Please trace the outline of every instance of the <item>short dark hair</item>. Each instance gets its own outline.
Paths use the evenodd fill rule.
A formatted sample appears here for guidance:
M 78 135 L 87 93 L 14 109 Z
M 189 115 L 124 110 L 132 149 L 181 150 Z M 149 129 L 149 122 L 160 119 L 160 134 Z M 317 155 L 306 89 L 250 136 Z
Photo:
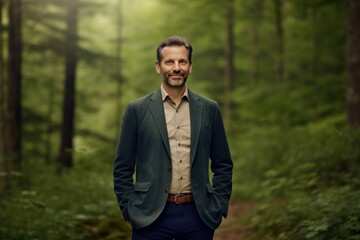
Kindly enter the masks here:
M 191 64 L 192 60 L 191 62 L 192 56 L 192 51 L 193 51 L 192 47 L 189 42 L 185 39 L 181 37 L 177 36 L 173 36 L 166 39 L 162 42 L 160 44 L 157 49 L 157 61 L 160 62 L 162 58 L 161 52 L 163 48 L 170 46 L 183 46 L 187 49 L 188 53 L 188 59 Z

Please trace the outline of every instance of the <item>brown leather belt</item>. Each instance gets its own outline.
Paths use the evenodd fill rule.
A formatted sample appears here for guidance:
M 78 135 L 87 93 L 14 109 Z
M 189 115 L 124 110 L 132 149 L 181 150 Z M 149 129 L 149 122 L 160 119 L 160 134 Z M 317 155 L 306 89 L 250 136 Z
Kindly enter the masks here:
M 178 204 L 189 203 L 194 201 L 193 196 L 190 192 L 189 194 L 181 194 L 175 195 L 169 194 L 167 200 L 167 202 L 170 202 Z

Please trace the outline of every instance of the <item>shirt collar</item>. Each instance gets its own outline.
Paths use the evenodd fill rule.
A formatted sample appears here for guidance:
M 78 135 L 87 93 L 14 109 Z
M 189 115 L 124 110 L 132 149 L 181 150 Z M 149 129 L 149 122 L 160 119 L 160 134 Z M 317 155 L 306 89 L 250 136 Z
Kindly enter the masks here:
M 164 102 L 168 96 L 170 98 L 169 94 L 166 91 L 163 86 L 163 84 L 161 84 L 161 89 L 162 101 Z M 186 85 L 185 91 L 182 97 L 181 98 L 181 99 L 186 98 L 184 99 L 188 99 L 188 89 Z

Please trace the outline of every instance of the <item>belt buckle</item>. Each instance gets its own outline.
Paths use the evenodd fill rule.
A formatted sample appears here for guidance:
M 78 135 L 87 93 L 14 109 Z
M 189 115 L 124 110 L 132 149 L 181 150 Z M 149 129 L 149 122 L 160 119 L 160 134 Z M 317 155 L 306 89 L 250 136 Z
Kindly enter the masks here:
M 185 195 L 183 194 L 176 194 L 174 197 L 175 200 L 173 201 L 177 204 L 181 204 L 181 202 L 179 202 L 178 203 L 177 198 L 179 198 L 183 196 Z

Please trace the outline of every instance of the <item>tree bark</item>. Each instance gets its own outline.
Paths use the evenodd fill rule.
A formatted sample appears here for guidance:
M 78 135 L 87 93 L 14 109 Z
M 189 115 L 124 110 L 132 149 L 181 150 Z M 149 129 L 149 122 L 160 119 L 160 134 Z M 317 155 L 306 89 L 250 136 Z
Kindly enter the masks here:
M 6 93 L 5 89 L 6 89 L 5 77 L 4 64 L 4 53 L 3 49 L 4 45 L 3 32 L 4 34 L 3 19 L 3 14 L 4 1 L 0 0 L 0 174 L 1 172 L 0 181 L 0 196 L 5 195 L 10 189 L 10 168 L 8 160 L 7 152 L 6 127 L 6 108 L 5 110 L 6 103 L 5 99 Z
M 360 27 L 359 29 L 360 21 L 360 1 L 356 0 L 347 0 L 347 53 L 347 123 L 349 127 L 360 127 Z
M 254 1 L 252 6 L 250 10 L 253 12 L 253 17 L 252 38 L 252 48 L 253 68 L 253 72 L 252 77 L 253 75 L 253 81 L 251 81 L 255 84 L 259 81 L 259 77 L 260 73 L 259 73 L 260 47 L 260 38 L 261 38 L 259 30 L 262 19 L 263 11 L 263 0 L 258 0 Z
M 22 119 L 21 110 L 22 107 L 21 102 L 21 87 L 22 71 L 21 73 L 22 57 L 21 55 L 22 51 L 21 20 L 21 0 L 9 0 L 9 15 L 8 40 L 9 44 L 8 53 L 8 91 L 7 90 L 8 98 L 7 102 L 8 106 L 7 116 L 8 120 L 8 133 L 7 137 L 8 147 L 8 153 L 10 158 L 13 159 L 14 166 L 18 168 L 20 167 L 21 157 Z
M 61 135 L 61 141 L 59 158 L 59 162 L 60 166 L 67 168 L 71 168 L 73 164 L 72 154 L 73 150 L 74 125 L 75 101 L 75 96 L 77 56 L 77 28 L 78 6 L 78 0 L 74 0 L 67 3 L 67 15 L 66 24 L 67 28 L 66 32 L 65 55 L 65 81 L 63 109 L 63 115 Z
M 6 95 L 5 91 L 4 70 L 4 55 L 3 48 L 4 44 L 3 37 L 3 13 L 3 0 L 0 0 L 0 161 L 6 156 L 5 151 L 5 146 L 6 142 L 5 137 L 6 136 L 5 131 L 6 126 L 5 107 L 5 100 L 4 96 Z
M 278 85 L 282 84 L 284 80 L 284 40 L 283 19 L 283 0 L 274 0 L 275 14 L 275 24 L 277 37 L 276 50 L 276 73 L 275 78 Z

